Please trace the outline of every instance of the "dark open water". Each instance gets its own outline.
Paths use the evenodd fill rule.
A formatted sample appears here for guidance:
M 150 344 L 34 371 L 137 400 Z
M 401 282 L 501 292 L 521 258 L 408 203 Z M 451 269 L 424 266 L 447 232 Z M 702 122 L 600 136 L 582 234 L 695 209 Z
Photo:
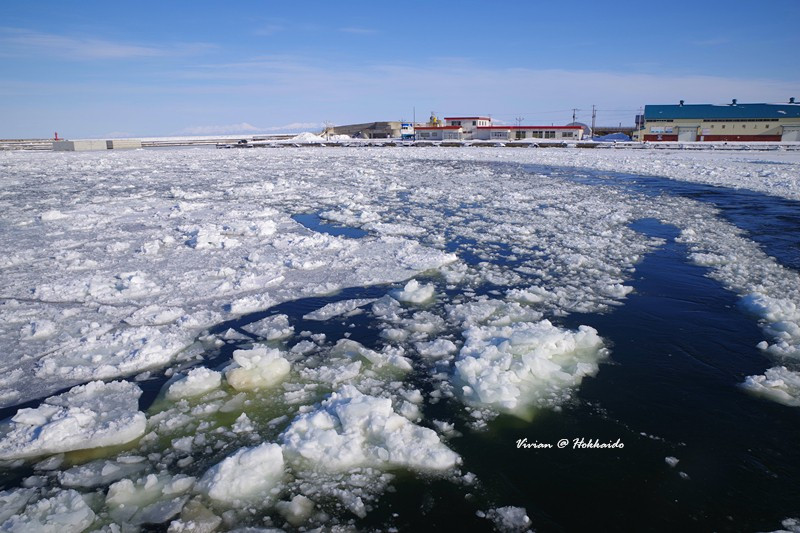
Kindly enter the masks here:
M 675 242 L 678 229 L 648 218 L 634 223 L 631 228 L 647 235 L 664 238 L 667 242 L 638 264 L 631 284 L 635 289 L 622 306 L 604 314 L 573 314 L 562 320 L 562 325 L 574 328 L 583 323 L 595 327 L 611 346 L 611 358 L 594 378 L 584 380 L 577 395 L 580 401 L 565 407 L 562 412 L 543 411 L 530 423 L 509 416 L 496 419 L 485 433 L 476 433 L 456 424 L 464 436 L 449 443 L 463 457 L 465 469 L 477 474 L 481 484 L 470 491 L 456 490 L 450 483 L 408 477 L 396 483 L 397 493 L 384 495 L 382 505 L 367 517 L 364 525 L 381 528 L 390 525 L 403 530 L 491 530 L 491 523 L 475 515 L 492 504 L 524 506 L 538 531 L 616 530 L 623 531 L 767 531 L 779 529 L 782 519 L 800 515 L 800 410 L 748 395 L 739 386 L 747 375 L 762 373 L 773 364 L 754 346 L 765 338 L 753 319 L 737 308 L 738 297 L 707 276 L 707 269 L 688 263 L 686 246 Z M 800 269 L 800 203 L 751 192 L 691 184 L 660 178 L 589 172 L 577 174 L 559 169 L 534 168 L 530 170 L 593 185 L 611 186 L 646 195 L 676 195 L 715 205 L 725 219 L 747 232 L 747 236 L 787 268 Z M 625 443 L 619 450 L 539 449 L 517 449 L 517 439 L 547 443 L 582 438 Z M 458 419 L 458 403 L 429 405 L 425 418 Z M 666 456 L 680 460 L 674 468 L 666 463 Z M 370 336 L 365 334 L 360 340 L 368 344 Z M 369 295 L 381 294 L 376 287 Z

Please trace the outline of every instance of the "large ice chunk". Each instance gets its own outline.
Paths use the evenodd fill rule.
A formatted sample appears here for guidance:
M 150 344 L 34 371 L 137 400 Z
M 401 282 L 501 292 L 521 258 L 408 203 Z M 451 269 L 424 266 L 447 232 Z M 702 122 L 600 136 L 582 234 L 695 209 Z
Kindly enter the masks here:
M 775 298 L 761 293 L 753 293 L 742 298 L 741 303 L 742 307 L 762 320 L 765 331 L 775 339 L 773 344 L 764 343 L 760 346 L 775 356 L 800 358 L 800 309 L 794 301 L 784 298 Z
M 352 359 L 368 362 L 372 368 L 376 369 L 393 367 L 404 372 L 412 369 L 411 361 L 403 355 L 404 351 L 401 347 L 393 347 L 387 346 L 380 352 L 369 349 L 357 342 L 349 339 L 340 339 L 330 352 L 335 355 L 344 355 Z
M 220 387 L 221 383 L 221 373 L 202 367 L 198 367 L 193 369 L 184 377 L 172 383 L 168 388 L 166 394 L 167 398 L 173 400 L 201 395 L 205 393 Z
M 464 331 L 465 343 L 455 364 L 457 381 L 461 381 L 464 398 L 469 403 L 513 412 L 526 407 L 556 405 L 568 397 L 570 389 L 579 385 L 584 376 L 596 374 L 598 367 L 597 362 L 606 355 L 602 340 L 593 328 L 583 325 L 575 332 L 556 327 L 546 319 L 535 323 L 521 322 L 506 326 L 473 326 Z
M 195 483 L 195 478 L 179 474 L 173 477 L 167 474 L 156 475 L 150 474 L 134 482 L 130 479 L 124 479 L 110 485 L 106 498 L 106 503 L 109 507 L 112 518 L 122 523 L 138 524 L 160 524 L 179 514 L 188 498 L 187 492 L 191 490 Z
M 316 320 L 323 321 L 338 316 L 349 313 L 361 307 L 375 302 L 378 299 L 372 298 L 366 299 L 352 299 L 328 304 L 303 316 L 303 320 Z
M 791 406 L 800 406 L 800 373 L 789 370 L 784 366 L 769 368 L 763 375 L 758 375 L 748 376 L 742 386 L 749 391 L 753 393 L 783 404 Z
M 409 303 L 420 304 L 432 299 L 435 292 L 434 284 L 420 284 L 417 280 L 412 279 L 400 290 L 393 291 L 391 295 L 399 301 Z
M 443 470 L 454 467 L 461 458 L 444 444 L 433 430 L 416 425 L 393 411 L 391 400 L 362 394 L 353 386 L 345 385 L 323 402 L 318 409 L 298 416 L 281 436 L 284 451 L 289 461 L 301 468 L 308 467 L 314 470 L 333 472 L 364 466 L 386 469 L 401 467 L 423 470 Z
M 138 410 L 138 401 L 141 391 L 137 385 L 127 382 L 117 382 L 107 383 L 96 381 L 72 389 L 65 393 L 47 399 L 37 408 L 20 409 L 6 426 L 6 430 L 0 443 L 0 459 L 16 459 L 127 443 L 139 437 L 146 431 L 146 416 Z
M 271 387 L 282 381 L 290 373 L 290 363 L 283 357 L 278 349 L 257 347 L 249 350 L 237 350 L 233 352 L 233 359 L 240 366 L 226 371 L 226 378 L 229 384 L 236 390 L 251 390 Z
M 1 531 L 20 533 L 36 532 L 41 533 L 80 533 L 90 526 L 94 522 L 95 514 L 86 503 L 78 492 L 74 490 L 65 490 L 59 492 L 53 497 L 40 500 L 33 504 L 27 506 L 23 513 L 12 516 L 3 522 L 0 526 Z
M 280 445 L 269 443 L 265 443 L 253 448 L 242 448 L 207 471 L 198 484 L 198 489 L 206 494 L 212 499 L 235 505 L 239 502 L 248 502 L 261 500 L 270 495 L 271 491 L 279 485 L 284 475 L 284 460 Z

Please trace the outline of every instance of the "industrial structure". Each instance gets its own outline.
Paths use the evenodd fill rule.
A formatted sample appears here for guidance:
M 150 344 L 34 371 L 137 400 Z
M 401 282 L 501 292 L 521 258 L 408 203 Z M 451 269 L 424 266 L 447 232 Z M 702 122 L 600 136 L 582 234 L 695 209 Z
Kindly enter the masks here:
M 399 121 L 386 121 L 382 122 L 373 122 L 329 127 L 323 133 L 323 135 L 328 134 L 347 135 L 354 138 L 372 139 L 399 138 L 405 133 L 403 130 L 403 123 Z
M 644 109 L 644 116 L 636 121 L 642 125 L 633 138 L 642 141 L 676 141 L 685 142 L 740 141 L 800 142 L 800 103 L 795 102 L 795 98 L 790 98 L 788 103 L 782 104 L 750 103 L 738 103 L 735 99 L 728 105 L 694 104 L 685 104 L 683 100 L 676 105 L 647 105 Z

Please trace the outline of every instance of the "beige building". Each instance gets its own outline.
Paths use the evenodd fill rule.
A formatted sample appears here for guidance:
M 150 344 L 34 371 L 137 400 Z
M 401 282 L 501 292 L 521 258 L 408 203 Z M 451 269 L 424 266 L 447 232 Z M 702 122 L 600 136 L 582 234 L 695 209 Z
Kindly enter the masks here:
M 643 128 L 634 134 L 637 140 L 648 141 L 710 142 L 715 141 L 734 141 L 747 142 L 760 141 L 783 142 L 800 142 L 800 105 L 791 98 L 787 104 L 739 104 L 735 99 L 729 105 L 686 104 L 682 101 L 677 105 L 649 105 L 645 107 Z
M 383 122 L 374 122 L 337 126 L 327 129 L 324 133 L 347 135 L 354 138 L 376 139 L 385 138 L 397 138 L 401 137 L 403 127 L 401 121 L 385 121 Z

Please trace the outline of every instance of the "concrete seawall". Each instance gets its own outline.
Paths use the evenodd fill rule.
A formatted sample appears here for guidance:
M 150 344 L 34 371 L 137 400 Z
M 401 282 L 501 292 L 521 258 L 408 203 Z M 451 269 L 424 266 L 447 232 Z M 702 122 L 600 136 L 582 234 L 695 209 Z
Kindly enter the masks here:
M 193 146 L 217 146 L 221 148 L 274 148 L 297 147 L 320 148 L 353 147 L 447 147 L 458 148 L 481 147 L 512 148 L 573 148 L 596 149 L 688 150 L 765 151 L 783 150 L 788 151 L 800 151 L 800 143 L 760 142 L 729 142 L 725 143 L 703 142 L 682 143 L 676 142 L 595 142 L 587 141 L 565 142 L 558 141 L 550 142 L 540 140 L 532 141 L 408 141 L 396 139 L 356 139 L 337 141 L 313 142 L 294 142 L 289 135 L 276 135 L 266 139 L 256 139 L 241 137 L 228 137 L 193 139 L 147 139 L 139 141 L 135 139 L 60 141 L 58 143 L 78 143 L 71 150 L 90 150 L 180 147 Z M 18 140 L 0 140 L 0 150 L 54 150 L 54 141 L 41 139 L 22 139 Z M 247 144 L 238 144 L 243 139 L 247 139 Z

